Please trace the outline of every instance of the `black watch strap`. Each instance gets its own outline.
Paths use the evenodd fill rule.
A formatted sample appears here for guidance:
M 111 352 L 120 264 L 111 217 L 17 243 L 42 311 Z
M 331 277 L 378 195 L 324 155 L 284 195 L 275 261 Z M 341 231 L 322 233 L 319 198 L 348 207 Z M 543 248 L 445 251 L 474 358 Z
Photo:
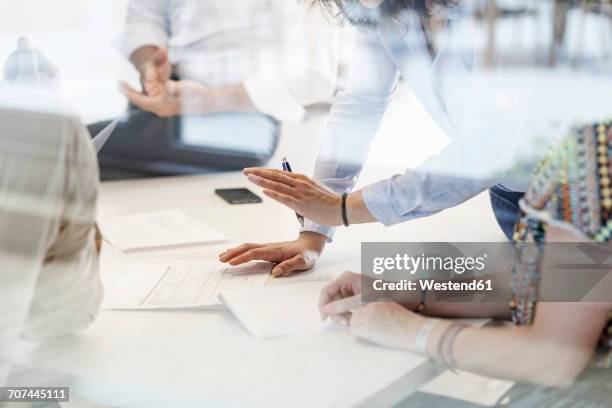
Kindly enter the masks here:
M 349 221 L 348 220 L 346 204 L 348 195 L 349 194 L 345 192 L 342 196 L 342 202 L 341 206 L 342 220 L 345 227 L 349 227 L 350 225 Z

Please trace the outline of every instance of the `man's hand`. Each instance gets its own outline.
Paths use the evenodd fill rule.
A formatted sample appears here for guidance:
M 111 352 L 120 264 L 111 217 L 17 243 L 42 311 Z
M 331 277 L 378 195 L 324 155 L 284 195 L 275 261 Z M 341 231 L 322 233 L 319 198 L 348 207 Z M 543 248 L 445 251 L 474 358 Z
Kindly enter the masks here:
M 326 238 L 320 234 L 309 232 L 303 232 L 297 240 L 293 241 L 267 244 L 244 244 L 238 247 L 230 249 L 219 255 L 219 260 L 234 266 L 257 260 L 272 262 L 277 264 L 272 270 L 273 277 L 280 277 L 287 276 L 294 273 L 312 269 L 323 250 L 325 244 Z
M 170 79 L 172 72 L 172 68 L 168 56 L 168 51 L 164 48 L 160 48 L 153 46 L 146 46 L 140 48 L 134 52 L 131 58 L 134 65 L 139 72 L 142 88 L 144 93 L 150 96 L 156 96 L 164 93 L 166 84 Z
M 263 188 L 263 194 L 283 204 L 312 221 L 325 226 L 337 226 L 342 225 L 341 206 L 341 196 L 319 183 L 301 174 L 291 173 L 278 170 L 255 168 L 244 169 L 244 174 L 247 175 L 249 181 Z
M 208 99 L 213 97 L 214 91 L 194 81 L 182 80 L 184 81 L 167 81 L 164 86 L 156 90 L 155 94 L 146 94 L 136 90 L 126 83 L 121 83 L 120 90 L 129 100 L 133 104 L 141 109 L 155 114 L 161 117 L 171 117 L 189 113 L 200 113 L 203 105 Z
M 208 114 L 222 112 L 247 112 L 256 111 L 243 85 L 234 85 L 216 88 L 211 88 L 194 81 L 187 80 L 174 81 L 170 80 L 165 82 L 165 86 L 151 87 L 152 93 L 139 92 L 123 81 L 120 86 L 121 92 L 129 99 L 131 103 L 143 110 L 151 112 L 161 117 L 171 117 L 186 114 Z

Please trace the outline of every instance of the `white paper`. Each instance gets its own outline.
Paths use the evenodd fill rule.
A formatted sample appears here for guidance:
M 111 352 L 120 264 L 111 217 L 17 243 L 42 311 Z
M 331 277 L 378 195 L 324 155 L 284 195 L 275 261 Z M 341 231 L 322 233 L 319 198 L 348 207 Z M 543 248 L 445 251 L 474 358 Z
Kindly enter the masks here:
M 220 300 L 226 305 L 249 332 L 256 338 L 267 338 L 282 337 L 320 330 L 328 324 L 321 321 L 318 305 L 321 289 L 329 282 L 306 282 L 253 289 L 233 290 L 222 290 L 219 295 Z
M 263 287 L 271 271 L 272 264 L 263 262 L 257 262 L 238 267 L 225 267 L 217 265 L 179 266 L 170 266 L 155 264 L 137 264 L 124 274 L 114 286 L 104 303 L 103 308 L 119 310 L 164 309 L 190 309 L 222 305 L 217 296 L 220 290 Z
M 113 121 L 106 127 L 95 136 L 92 141 L 95 149 L 96 153 L 99 153 L 107 142 L 117 126 L 121 118 L 118 118 Z
M 130 215 L 108 218 L 99 221 L 99 226 L 105 240 L 121 250 L 128 251 L 158 248 L 221 242 L 228 240 L 222 233 L 193 218 L 188 216 L 178 209 L 145 214 Z
M 510 381 L 494 379 L 470 373 L 460 371 L 456 374 L 449 371 L 446 371 L 430 382 L 421 387 L 420 391 L 477 404 L 484 406 L 495 406 L 499 401 L 514 384 L 514 382 Z

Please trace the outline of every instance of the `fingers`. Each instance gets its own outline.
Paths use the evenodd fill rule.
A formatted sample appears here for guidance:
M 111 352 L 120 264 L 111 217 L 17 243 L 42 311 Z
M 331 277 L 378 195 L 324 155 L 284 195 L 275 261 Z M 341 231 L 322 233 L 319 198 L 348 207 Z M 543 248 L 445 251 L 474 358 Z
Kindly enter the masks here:
M 257 260 L 273 262 L 277 261 L 282 255 L 282 249 L 275 247 L 268 247 L 262 246 L 262 247 L 251 249 L 240 255 L 232 259 L 228 262 L 230 265 L 235 266 L 243 264 L 248 262 Z
M 168 51 L 164 48 L 159 48 L 154 55 L 153 60 L 153 64 L 154 62 L 155 66 L 160 67 L 168 63 Z
M 327 304 L 323 307 L 323 311 L 328 315 L 338 315 L 348 313 L 362 306 L 361 294 L 357 294 L 352 296 L 333 301 Z
M 272 269 L 272 273 L 273 277 L 284 277 L 289 275 L 295 272 L 302 271 L 308 269 L 308 264 L 305 258 L 302 254 L 299 254 L 288 260 L 281 263 Z
M 299 200 L 290 196 L 283 194 L 270 190 L 263 190 L 263 194 L 274 200 L 296 211 L 299 204 Z
M 157 68 L 150 62 L 148 62 L 143 65 L 142 70 L 142 78 L 143 82 L 151 82 L 153 83 L 158 82 L 157 77 Z
M 293 187 L 297 185 L 296 181 L 300 179 L 295 177 L 300 175 L 272 169 L 248 168 L 243 171 L 246 176 L 255 176 L 261 179 L 264 179 L 284 184 Z
M 333 300 L 339 298 L 341 283 L 342 285 L 341 279 L 336 279 L 324 287 L 321 291 L 319 302 L 319 309 L 322 321 L 326 319 L 328 315 L 328 313 L 324 311 L 325 306 Z
M 322 320 L 324 320 L 329 316 L 338 315 L 349 312 L 356 307 L 362 306 L 360 300 L 357 304 L 355 300 L 361 292 L 360 287 L 360 283 L 361 275 L 346 271 L 342 275 L 322 289 L 319 301 L 319 308 Z M 343 299 L 349 299 L 338 304 L 334 302 Z
M 344 313 L 346 314 L 332 315 L 330 316 L 331 320 L 335 323 L 341 326 L 350 326 L 352 315 L 351 313 Z
M 264 245 L 258 244 L 246 243 L 236 247 L 228 250 L 219 255 L 219 260 L 222 262 L 227 262 L 236 257 L 243 254 L 249 250 L 256 248 L 262 247 Z
M 150 111 L 152 106 L 152 102 L 150 97 L 139 92 L 133 88 L 125 82 L 120 82 L 120 90 L 128 99 L 131 103 L 144 110 Z
M 263 178 L 260 177 L 253 174 L 248 175 L 248 180 L 254 184 L 267 190 L 273 191 L 292 197 L 297 198 L 297 190 L 289 185 Z

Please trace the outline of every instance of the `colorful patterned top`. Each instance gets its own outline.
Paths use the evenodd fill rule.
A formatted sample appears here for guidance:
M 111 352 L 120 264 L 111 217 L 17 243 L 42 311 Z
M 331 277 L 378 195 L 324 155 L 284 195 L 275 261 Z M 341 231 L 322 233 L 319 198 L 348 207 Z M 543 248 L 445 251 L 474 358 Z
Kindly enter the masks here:
M 604 243 L 612 241 L 612 121 L 576 127 L 553 150 L 548 157 L 539 164 L 529 188 L 521 202 L 522 216 L 515 229 L 514 239 L 521 258 L 513 273 L 513 298 L 510 305 L 515 323 L 521 325 L 532 323 L 535 312 L 539 281 L 539 269 L 548 225 L 559 226 L 596 242 Z M 611 366 L 612 360 L 612 311 L 609 312 L 607 325 L 600 341 L 604 352 L 603 358 L 598 365 Z M 534 246 L 522 245 L 529 240 L 534 240 L 536 251 L 526 251 Z

